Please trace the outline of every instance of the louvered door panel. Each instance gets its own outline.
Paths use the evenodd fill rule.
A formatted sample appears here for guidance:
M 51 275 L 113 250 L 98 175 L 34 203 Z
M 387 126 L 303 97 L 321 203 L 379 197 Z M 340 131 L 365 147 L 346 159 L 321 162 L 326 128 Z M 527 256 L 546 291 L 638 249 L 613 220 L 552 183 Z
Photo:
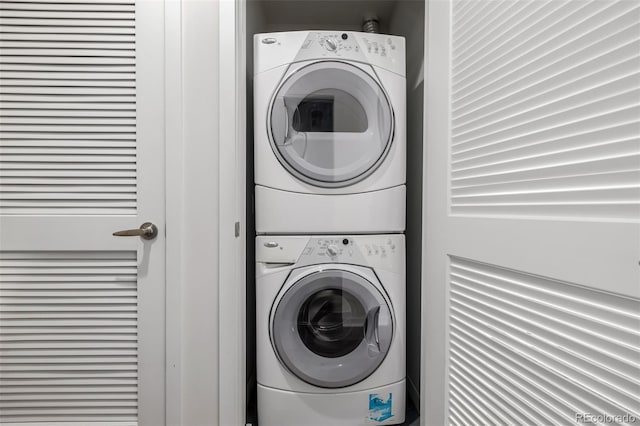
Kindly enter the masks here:
M 137 207 L 136 160 L 136 76 L 135 5 L 133 0 L 111 1 L 24 1 L 0 1 L 0 113 L 0 214 L 11 215 L 41 214 L 52 215 L 134 215 Z
M 454 1 L 452 21 L 451 88 L 451 212 L 462 215 L 550 217 L 640 222 L 640 61 L 640 3 L 633 1 L 502 1 Z
M 423 361 L 427 423 L 461 425 L 534 425 L 629 424 L 640 421 L 640 75 L 640 2 L 633 0 L 438 0 L 429 2 L 426 70 L 425 178 L 426 232 L 422 290 L 426 316 L 422 325 L 431 348 Z
M 49 224 L 63 223 L 71 241 L 79 239 L 64 217 L 77 216 L 79 223 L 95 216 L 104 221 L 120 216 L 137 215 L 137 140 L 136 25 L 134 0 L 0 1 L 0 213 L 5 227 L 30 215 L 48 216 Z M 105 244 L 105 250 L 63 251 L 0 251 L 0 423 L 103 424 L 136 425 L 139 419 L 137 250 L 116 250 Z M 104 241 L 97 234 L 95 241 Z
M 138 372 L 137 349 L 137 270 L 136 251 L 130 252 L 0 252 L 0 423 L 25 422 L 80 422 L 85 425 L 94 422 L 119 422 L 135 425 L 137 418 L 137 382 Z
M 600 423 L 622 423 L 624 419 L 640 418 L 640 299 L 621 296 L 452 256 L 450 267 L 450 324 L 449 328 L 450 354 L 450 422 L 455 425 L 476 424 L 575 424 L 580 418 L 609 419 Z

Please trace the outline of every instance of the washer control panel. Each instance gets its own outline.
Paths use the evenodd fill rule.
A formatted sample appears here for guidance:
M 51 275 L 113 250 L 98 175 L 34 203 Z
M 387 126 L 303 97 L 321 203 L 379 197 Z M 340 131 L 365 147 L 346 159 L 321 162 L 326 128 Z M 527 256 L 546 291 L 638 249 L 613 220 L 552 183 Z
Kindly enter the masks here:
M 349 238 L 326 237 L 320 237 L 316 238 L 311 238 L 304 250 L 301 257 L 316 258 L 321 262 L 334 261 L 338 261 L 341 259 L 353 258 L 355 253 L 356 257 L 359 254 L 354 252 L 354 248 L 352 242 Z
M 314 254 L 319 257 L 324 258 L 329 258 L 335 261 L 352 259 L 355 257 L 367 259 L 376 258 L 383 259 L 395 255 L 398 248 L 396 236 L 386 238 L 373 238 L 366 236 L 359 236 L 357 237 L 350 237 L 312 238 L 310 242 L 304 250 L 303 255 L 308 256 Z
M 306 237 L 298 236 L 283 236 L 279 237 L 259 236 L 256 240 L 256 261 L 267 263 L 286 263 L 301 266 L 326 263 L 343 263 L 375 267 L 398 272 L 404 269 L 405 244 L 404 235 L 398 234 L 390 234 L 386 235 L 329 236 Z

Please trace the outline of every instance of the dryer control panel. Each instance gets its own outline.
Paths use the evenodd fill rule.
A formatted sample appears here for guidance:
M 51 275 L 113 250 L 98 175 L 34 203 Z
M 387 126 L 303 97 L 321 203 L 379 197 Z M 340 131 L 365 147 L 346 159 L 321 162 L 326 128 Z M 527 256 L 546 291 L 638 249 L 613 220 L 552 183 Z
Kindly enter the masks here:
M 348 31 L 296 31 L 291 32 L 256 34 L 254 38 L 254 52 L 257 66 L 256 73 L 284 64 L 310 60 L 323 59 L 349 60 L 378 66 L 401 75 L 405 76 L 405 39 L 399 36 Z
M 398 41 L 394 41 L 391 36 L 381 38 L 379 34 L 370 36 L 358 35 L 359 42 L 354 35 L 350 36 L 349 33 L 344 32 L 342 33 L 311 33 L 302 45 L 301 49 L 313 49 L 315 41 L 321 49 L 315 49 L 321 52 L 323 50 L 337 54 L 347 54 L 351 52 L 356 53 L 360 52 L 362 43 L 362 51 L 374 55 L 378 55 L 381 57 L 392 56 L 397 47 Z
M 301 48 L 302 49 L 308 49 L 313 48 L 314 43 L 317 43 L 319 47 L 329 52 L 332 52 L 338 54 L 348 52 L 359 52 L 360 49 L 354 37 L 348 37 L 347 33 L 343 33 L 343 37 L 338 33 L 333 34 L 311 33 L 311 35 L 315 35 L 315 37 L 310 36 L 306 39 Z
M 398 234 L 383 235 L 327 236 L 304 237 L 300 236 L 257 236 L 256 241 L 256 261 L 266 263 L 296 264 L 296 266 L 303 266 L 326 263 L 343 263 L 373 267 L 401 273 L 404 269 L 405 257 L 405 244 L 404 235 Z
M 301 47 L 299 52 L 296 56 L 295 61 L 299 61 L 320 58 L 329 58 L 353 60 L 370 63 L 387 68 L 396 68 L 399 57 L 404 61 L 404 39 L 396 36 L 377 34 L 346 32 L 337 32 L 322 31 L 318 32 L 310 32 Z

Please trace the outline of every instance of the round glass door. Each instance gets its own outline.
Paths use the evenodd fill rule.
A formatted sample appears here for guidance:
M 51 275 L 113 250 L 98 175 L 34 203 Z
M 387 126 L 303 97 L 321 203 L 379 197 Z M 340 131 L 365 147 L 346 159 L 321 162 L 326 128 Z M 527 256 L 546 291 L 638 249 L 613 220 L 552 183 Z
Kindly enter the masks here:
M 296 177 L 315 186 L 334 187 L 346 186 L 358 182 L 374 171 L 384 159 L 390 147 L 393 137 L 393 112 L 386 94 L 375 80 L 359 67 L 342 62 L 332 61 L 321 61 L 302 67 L 286 79 L 275 94 L 271 104 L 269 122 L 271 144 L 274 152 L 285 168 Z
M 339 270 L 327 270 L 307 275 L 290 287 L 281 299 L 274 311 L 271 324 L 271 338 L 278 357 L 285 366 L 300 379 L 317 386 L 331 388 L 348 386 L 363 380 L 375 371 L 384 359 L 390 346 L 393 332 L 392 316 L 390 308 L 382 295 L 375 286 L 363 277 L 352 272 Z

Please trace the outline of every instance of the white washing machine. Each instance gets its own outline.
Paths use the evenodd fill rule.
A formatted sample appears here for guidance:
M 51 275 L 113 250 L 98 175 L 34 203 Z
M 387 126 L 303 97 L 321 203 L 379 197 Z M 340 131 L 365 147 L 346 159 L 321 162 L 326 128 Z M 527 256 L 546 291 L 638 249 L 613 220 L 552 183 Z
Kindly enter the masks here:
M 258 234 L 368 233 L 401 232 L 405 230 L 406 116 L 405 44 L 403 37 L 367 33 L 328 31 L 300 31 L 254 35 L 254 125 L 256 229 Z
M 325 426 L 386 425 L 403 423 L 405 414 L 405 252 L 403 235 L 384 235 L 334 236 L 257 236 L 256 241 L 256 291 L 257 379 L 258 421 L 261 426 Z

